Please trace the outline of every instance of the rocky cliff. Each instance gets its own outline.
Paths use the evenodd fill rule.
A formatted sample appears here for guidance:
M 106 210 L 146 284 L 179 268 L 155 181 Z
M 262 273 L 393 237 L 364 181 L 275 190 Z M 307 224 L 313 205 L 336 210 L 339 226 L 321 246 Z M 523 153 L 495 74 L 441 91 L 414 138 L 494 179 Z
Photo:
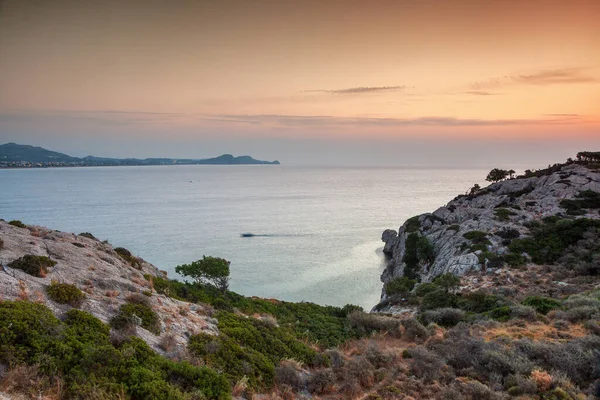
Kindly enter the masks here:
M 405 222 L 398 230 L 386 230 L 381 237 L 385 244 L 384 251 L 390 260 L 381 277 L 384 284 L 400 277 L 407 276 L 422 282 L 429 282 L 439 275 L 450 273 L 461 276 L 474 270 L 492 274 L 512 263 L 531 263 L 531 255 L 511 247 L 512 240 L 528 238 L 532 233 L 532 227 L 538 226 L 551 217 L 570 219 L 583 218 L 595 220 L 599 219 L 598 206 L 600 195 L 600 171 L 584 164 L 567 163 L 521 177 L 503 181 L 458 197 L 433 212 L 414 217 Z M 381 300 L 387 299 L 384 289 Z

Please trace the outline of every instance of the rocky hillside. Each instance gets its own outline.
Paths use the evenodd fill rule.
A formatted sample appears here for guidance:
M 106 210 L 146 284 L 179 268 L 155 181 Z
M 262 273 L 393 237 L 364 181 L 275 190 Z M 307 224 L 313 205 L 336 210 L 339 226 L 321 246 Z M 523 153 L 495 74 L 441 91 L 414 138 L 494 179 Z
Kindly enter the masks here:
M 0 294 L 3 300 L 30 300 L 47 306 L 59 317 L 72 308 L 72 304 L 62 304 L 49 296 L 48 289 L 52 284 L 70 284 L 81 290 L 85 296 L 78 305 L 79 309 L 90 313 L 105 323 L 109 323 L 119 312 L 120 307 L 128 303 L 128 299 L 143 296 L 159 317 L 158 326 L 151 332 L 142 326 L 137 326 L 138 333 L 155 351 L 164 352 L 159 343 L 167 336 L 179 346 L 185 347 L 190 336 L 203 332 L 217 334 L 216 320 L 209 317 L 207 307 L 201 304 L 192 304 L 174 299 L 163 294 L 152 293 L 153 277 L 165 278 L 167 274 L 142 259 L 134 256 L 123 248 L 115 248 L 108 243 L 100 241 L 89 234 L 78 235 L 61 232 L 38 226 L 15 226 L 0 220 L 0 239 L 3 244 L 0 254 L 0 263 L 3 269 L 0 273 Z M 32 275 L 19 268 L 11 267 L 13 262 L 25 256 L 37 256 L 46 257 L 50 260 L 48 266 L 44 268 L 42 259 L 39 273 Z
M 590 259 L 597 253 L 580 241 L 591 239 L 592 247 L 597 246 L 597 226 L 593 221 L 599 221 L 600 197 L 600 170 L 586 164 L 570 162 L 523 176 L 495 183 L 485 188 L 474 188 L 468 195 L 461 195 L 432 213 L 423 214 L 407 220 L 397 231 L 387 229 L 381 238 L 385 243 L 384 251 L 390 260 L 381 278 L 386 285 L 398 278 L 407 277 L 422 282 L 430 282 L 438 276 L 448 273 L 460 276 L 471 273 L 490 274 L 502 274 L 507 268 L 535 264 L 569 264 L 570 269 L 579 268 L 588 268 L 591 275 L 598 274 L 598 259 Z M 381 301 L 389 306 L 380 309 L 387 310 L 392 302 L 384 288 Z

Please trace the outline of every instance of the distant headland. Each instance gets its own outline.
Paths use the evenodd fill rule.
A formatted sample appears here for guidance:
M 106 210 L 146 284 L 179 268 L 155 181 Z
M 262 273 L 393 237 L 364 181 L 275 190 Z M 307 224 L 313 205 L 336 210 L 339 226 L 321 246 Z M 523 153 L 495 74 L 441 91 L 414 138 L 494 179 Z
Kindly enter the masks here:
M 0 168 L 37 168 L 60 167 L 103 166 L 140 166 L 163 165 L 279 165 L 280 161 L 267 161 L 257 160 L 249 156 L 234 156 L 230 154 L 224 154 L 217 157 L 205 159 L 148 158 L 144 159 L 127 158 L 123 159 L 88 156 L 83 158 L 73 157 L 66 154 L 48 150 L 41 147 L 12 143 L 0 144 Z

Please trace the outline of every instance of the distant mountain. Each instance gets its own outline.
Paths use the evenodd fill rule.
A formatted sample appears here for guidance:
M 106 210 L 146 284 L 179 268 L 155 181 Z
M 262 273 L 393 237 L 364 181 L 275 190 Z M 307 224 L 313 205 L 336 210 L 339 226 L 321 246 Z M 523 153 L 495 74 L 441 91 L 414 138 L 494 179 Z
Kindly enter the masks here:
M 280 165 L 279 161 L 267 161 L 257 160 L 249 156 L 240 156 L 236 157 L 230 154 L 224 154 L 217 157 L 205 159 L 183 159 L 161 158 L 150 158 L 142 159 L 128 158 L 124 159 L 88 156 L 81 158 L 74 157 L 61 153 L 48 150 L 43 148 L 26 145 L 21 145 L 14 143 L 7 143 L 0 146 L 0 168 L 48 167 L 69 166 L 133 166 L 156 165 L 276 165 Z
M 18 161 L 39 163 L 37 162 L 74 162 L 79 161 L 79 159 L 65 154 L 48 150 L 41 147 L 36 147 L 28 145 L 21 145 L 14 143 L 7 143 L 0 146 L 0 161 L 9 161 L 18 162 Z

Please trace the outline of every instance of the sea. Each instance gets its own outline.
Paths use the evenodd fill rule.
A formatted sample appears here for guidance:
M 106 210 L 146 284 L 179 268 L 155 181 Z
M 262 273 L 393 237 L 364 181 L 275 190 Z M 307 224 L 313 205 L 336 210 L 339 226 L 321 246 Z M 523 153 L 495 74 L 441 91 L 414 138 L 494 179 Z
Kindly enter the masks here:
M 204 255 L 225 258 L 231 262 L 231 289 L 244 295 L 338 306 L 355 304 L 369 310 L 379 301 L 382 286 L 380 276 L 385 266 L 381 234 L 386 229 L 396 229 L 411 216 L 435 210 L 477 183 L 482 184 L 488 170 L 467 169 L 262 166 L 203 166 L 96 167 L 0 170 L 0 218 L 7 220 L 18 219 L 27 224 L 40 225 L 66 232 L 91 232 L 98 238 L 127 249 L 167 272 L 170 278 L 183 279 L 175 274 L 175 266 L 199 259 Z M 256 236 L 241 237 L 247 233 Z

